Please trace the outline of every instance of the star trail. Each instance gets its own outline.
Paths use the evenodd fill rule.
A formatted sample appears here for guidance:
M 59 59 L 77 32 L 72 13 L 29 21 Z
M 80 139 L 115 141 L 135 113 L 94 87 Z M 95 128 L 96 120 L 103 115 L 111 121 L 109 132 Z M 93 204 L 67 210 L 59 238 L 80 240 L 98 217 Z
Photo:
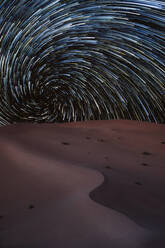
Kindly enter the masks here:
M 161 123 L 165 123 L 165 5 L 164 1 L 148 0 L 78 0 L 0 0 L 0 124 L 4 125 L 16 122 L 63 122 L 106 119 L 127 119 L 140 120 Z

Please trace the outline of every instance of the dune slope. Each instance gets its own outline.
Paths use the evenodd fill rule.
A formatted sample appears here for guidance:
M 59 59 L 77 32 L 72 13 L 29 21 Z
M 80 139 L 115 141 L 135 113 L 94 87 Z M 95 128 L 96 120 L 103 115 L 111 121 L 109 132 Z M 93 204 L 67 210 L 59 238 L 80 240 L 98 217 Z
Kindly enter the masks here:
M 0 168 L 0 244 L 0 248 L 29 247 L 46 247 L 50 248 L 57 247 L 99 247 L 111 248 L 130 247 L 140 248 L 151 247 L 164 247 L 165 243 L 164 237 L 165 223 L 165 141 L 165 126 L 133 121 L 117 121 L 95 121 L 65 124 L 17 124 L 0 128 L 1 163 Z

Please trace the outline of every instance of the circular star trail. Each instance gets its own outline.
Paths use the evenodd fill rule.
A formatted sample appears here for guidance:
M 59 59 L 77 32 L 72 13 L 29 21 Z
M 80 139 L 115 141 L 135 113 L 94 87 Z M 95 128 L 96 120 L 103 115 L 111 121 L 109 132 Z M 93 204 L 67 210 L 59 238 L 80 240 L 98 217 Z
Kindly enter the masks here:
M 165 1 L 147 0 L 78 0 L 1 0 L 0 5 L 0 125 L 17 122 L 63 122 L 105 119 L 130 119 L 164 123 L 165 119 L 164 108 L 165 104 Z

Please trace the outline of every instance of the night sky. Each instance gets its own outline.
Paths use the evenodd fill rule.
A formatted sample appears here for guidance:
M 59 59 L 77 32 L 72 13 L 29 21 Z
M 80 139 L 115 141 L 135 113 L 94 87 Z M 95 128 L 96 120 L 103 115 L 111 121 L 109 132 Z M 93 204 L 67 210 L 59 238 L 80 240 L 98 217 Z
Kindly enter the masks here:
M 161 123 L 165 123 L 165 2 L 154 0 L 94 0 L 0 0 L 0 7 L 0 124 L 5 125 L 9 123 L 22 122 L 64 122 L 99 119 L 133 119 Z

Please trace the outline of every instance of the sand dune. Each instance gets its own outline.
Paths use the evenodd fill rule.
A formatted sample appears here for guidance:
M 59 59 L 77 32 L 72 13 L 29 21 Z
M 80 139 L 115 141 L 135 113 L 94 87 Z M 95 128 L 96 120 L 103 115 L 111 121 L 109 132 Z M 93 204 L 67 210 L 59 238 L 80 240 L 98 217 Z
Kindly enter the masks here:
M 0 128 L 1 165 L 0 170 L 1 179 L 0 184 L 0 248 L 6 248 L 46 247 L 51 248 L 75 247 L 118 248 L 122 247 L 135 248 L 164 247 L 165 213 L 165 126 L 135 121 L 95 121 L 64 124 L 16 124 Z

